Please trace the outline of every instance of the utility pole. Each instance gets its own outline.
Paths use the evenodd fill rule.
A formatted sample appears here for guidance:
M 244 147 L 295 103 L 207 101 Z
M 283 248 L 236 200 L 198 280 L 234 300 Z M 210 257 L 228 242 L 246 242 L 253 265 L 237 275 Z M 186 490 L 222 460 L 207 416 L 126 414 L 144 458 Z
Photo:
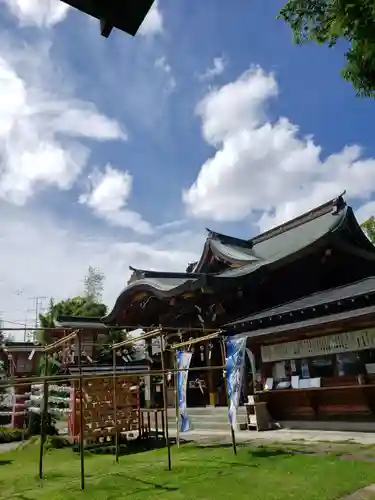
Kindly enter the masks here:
M 44 308 L 43 307 L 43 301 L 47 299 L 47 297 L 43 296 L 36 296 L 34 297 L 30 297 L 30 300 L 33 300 L 34 304 L 33 310 L 35 319 L 35 328 L 38 328 L 39 324 L 39 316 Z

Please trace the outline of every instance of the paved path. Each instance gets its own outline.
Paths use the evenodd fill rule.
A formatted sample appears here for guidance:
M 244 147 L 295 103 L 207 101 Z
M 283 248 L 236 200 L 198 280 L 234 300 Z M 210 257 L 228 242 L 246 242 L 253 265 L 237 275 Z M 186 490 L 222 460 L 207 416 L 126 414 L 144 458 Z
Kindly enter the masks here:
M 20 441 L 16 442 L 4 443 L 0 444 L 0 454 L 3 453 L 10 451 L 14 449 L 15 449 L 22 444 L 22 441 Z
M 365 445 L 375 445 L 375 433 L 332 431 L 299 430 L 283 429 L 259 432 L 253 431 L 240 431 L 236 432 L 236 438 L 237 442 L 249 442 L 247 441 L 291 443 L 295 441 L 314 442 L 349 443 Z M 181 439 L 194 440 L 231 440 L 229 428 L 227 432 L 219 430 L 190 431 L 180 435 Z M 170 433 L 171 437 L 176 436 L 176 431 L 170 428 Z
M 342 498 L 341 500 L 369 500 L 374 499 L 375 495 L 375 484 L 372 484 L 355 492 Z

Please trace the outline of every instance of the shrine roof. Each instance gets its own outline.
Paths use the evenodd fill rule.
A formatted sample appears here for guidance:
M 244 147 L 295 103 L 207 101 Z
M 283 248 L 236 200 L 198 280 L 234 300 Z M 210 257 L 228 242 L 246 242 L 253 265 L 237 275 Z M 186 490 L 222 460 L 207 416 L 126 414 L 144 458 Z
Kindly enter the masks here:
M 188 266 L 191 272 L 173 273 L 132 269 L 133 273 L 126 288 L 120 294 L 113 309 L 103 320 L 112 322 L 121 303 L 137 293 L 144 291 L 159 299 L 173 297 L 188 291 L 201 290 L 205 285 L 224 286 L 233 280 L 235 284 L 239 279 L 248 277 L 265 268 L 269 271 L 288 262 L 295 260 L 306 253 L 338 240 L 342 248 L 345 244 L 352 249 L 359 249 L 368 258 L 375 260 L 375 248 L 363 232 L 358 223 L 351 207 L 346 204 L 341 195 L 300 216 L 248 240 L 241 239 L 209 231 L 201 257 L 194 266 Z M 211 263 L 214 258 L 224 263 L 224 270 L 213 272 Z
M 317 330 L 324 327 L 329 327 L 335 323 L 352 322 L 353 320 L 362 321 L 366 318 L 369 318 L 369 324 L 373 325 L 373 322 L 375 314 L 375 304 L 362 308 L 333 313 L 328 313 L 324 316 L 306 319 L 295 322 L 286 323 L 269 326 L 264 325 L 258 329 L 252 330 L 248 328 L 241 330 L 246 337 L 251 338 L 265 337 L 265 336 L 278 334 L 283 335 L 301 331 L 305 332 L 308 330 Z M 229 331 L 224 329 L 223 331 L 223 335 L 228 335 Z M 239 330 L 237 334 L 242 335 Z
M 375 277 L 372 276 L 356 282 L 312 294 L 304 297 L 239 319 L 224 326 L 224 330 L 237 332 L 248 330 L 254 331 L 252 336 L 263 335 L 283 330 L 286 325 L 294 324 L 294 329 L 301 328 L 301 325 L 325 323 L 334 319 L 338 320 L 341 318 L 358 315 L 358 311 L 363 309 L 362 305 L 373 309 L 375 301 Z
M 66 0 L 62 0 L 67 4 L 101 21 L 101 31 L 103 36 L 108 37 L 112 28 L 116 28 L 129 34 L 134 36 L 137 32 L 155 0 Z
M 111 312 L 106 316 L 102 318 L 104 324 L 112 323 L 116 316 L 117 312 L 125 300 L 134 293 L 136 294 L 144 292 L 160 299 L 177 296 L 185 292 L 194 290 L 202 286 L 205 280 L 204 276 L 190 273 L 165 273 L 150 271 L 145 271 L 141 272 L 137 270 L 134 272 L 139 272 L 139 276 L 135 281 L 131 281 L 125 289 L 119 295 Z

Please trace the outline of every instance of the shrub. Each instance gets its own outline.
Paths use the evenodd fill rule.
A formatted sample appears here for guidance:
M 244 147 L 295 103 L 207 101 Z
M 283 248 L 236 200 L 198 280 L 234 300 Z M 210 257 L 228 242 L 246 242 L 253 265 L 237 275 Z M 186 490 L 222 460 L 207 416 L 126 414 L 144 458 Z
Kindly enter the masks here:
M 27 435 L 30 436 L 40 434 L 41 426 L 41 418 L 40 414 L 29 412 Z M 46 435 L 57 435 L 58 431 L 55 426 L 55 422 L 49 413 L 47 416 L 46 429 L 45 428 Z
M 0 444 L 21 441 L 24 439 L 24 432 L 22 429 L 18 429 L 8 428 L 2 427 L 4 428 L 0 428 Z
M 69 440 L 63 437 L 59 436 L 48 436 L 45 443 L 45 447 L 47 450 L 52 449 L 60 449 L 62 448 L 71 447 L 72 445 Z

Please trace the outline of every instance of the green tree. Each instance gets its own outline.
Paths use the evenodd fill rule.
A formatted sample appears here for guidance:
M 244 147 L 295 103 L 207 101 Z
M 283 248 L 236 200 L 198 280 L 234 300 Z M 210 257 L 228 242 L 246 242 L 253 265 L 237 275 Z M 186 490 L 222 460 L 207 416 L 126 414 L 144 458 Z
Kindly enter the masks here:
M 349 49 L 346 54 L 346 62 L 342 70 L 343 77 L 354 86 L 358 95 L 375 97 L 375 31 L 374 27 L 375 15 L 375 0 L 289 0 L 279 13 L 279 17 L 285 20 L 292 29 L 296 44 L 303 44 L 313 41 L 333 47 L 340 40 L 346 41 L 349 45 Z
M 89 266 L 87 273 L 84 279 L 85 296 L 94 303 L 100 303 L 102 299 L 102 292 L 103 294 L 105 276 L 101 271 L 91 266 Z
M 372 243 L 375 245 L 375 217 L 371 215 L 371 217 L 362 223 L 361 226 L 363 230 L 366 234 Z
M 45 329 L 42 336 L 39 340 L 43 342 L 43 338 L 46 338 L 45 334 L 49 328 L 53 328 L 56 327 L 56 319 L 60 316 L 64 315 L 69 316 L 79 316 L 96 318 L 104 316 L 107 311 L 107 306 L 102 303 L 97 303 L 92 301 L 91 297 L 85 297 L 78 296 L 55 303 L 51 298 L 47 312 L 39 316 L 40 323 L 41 327 Z

